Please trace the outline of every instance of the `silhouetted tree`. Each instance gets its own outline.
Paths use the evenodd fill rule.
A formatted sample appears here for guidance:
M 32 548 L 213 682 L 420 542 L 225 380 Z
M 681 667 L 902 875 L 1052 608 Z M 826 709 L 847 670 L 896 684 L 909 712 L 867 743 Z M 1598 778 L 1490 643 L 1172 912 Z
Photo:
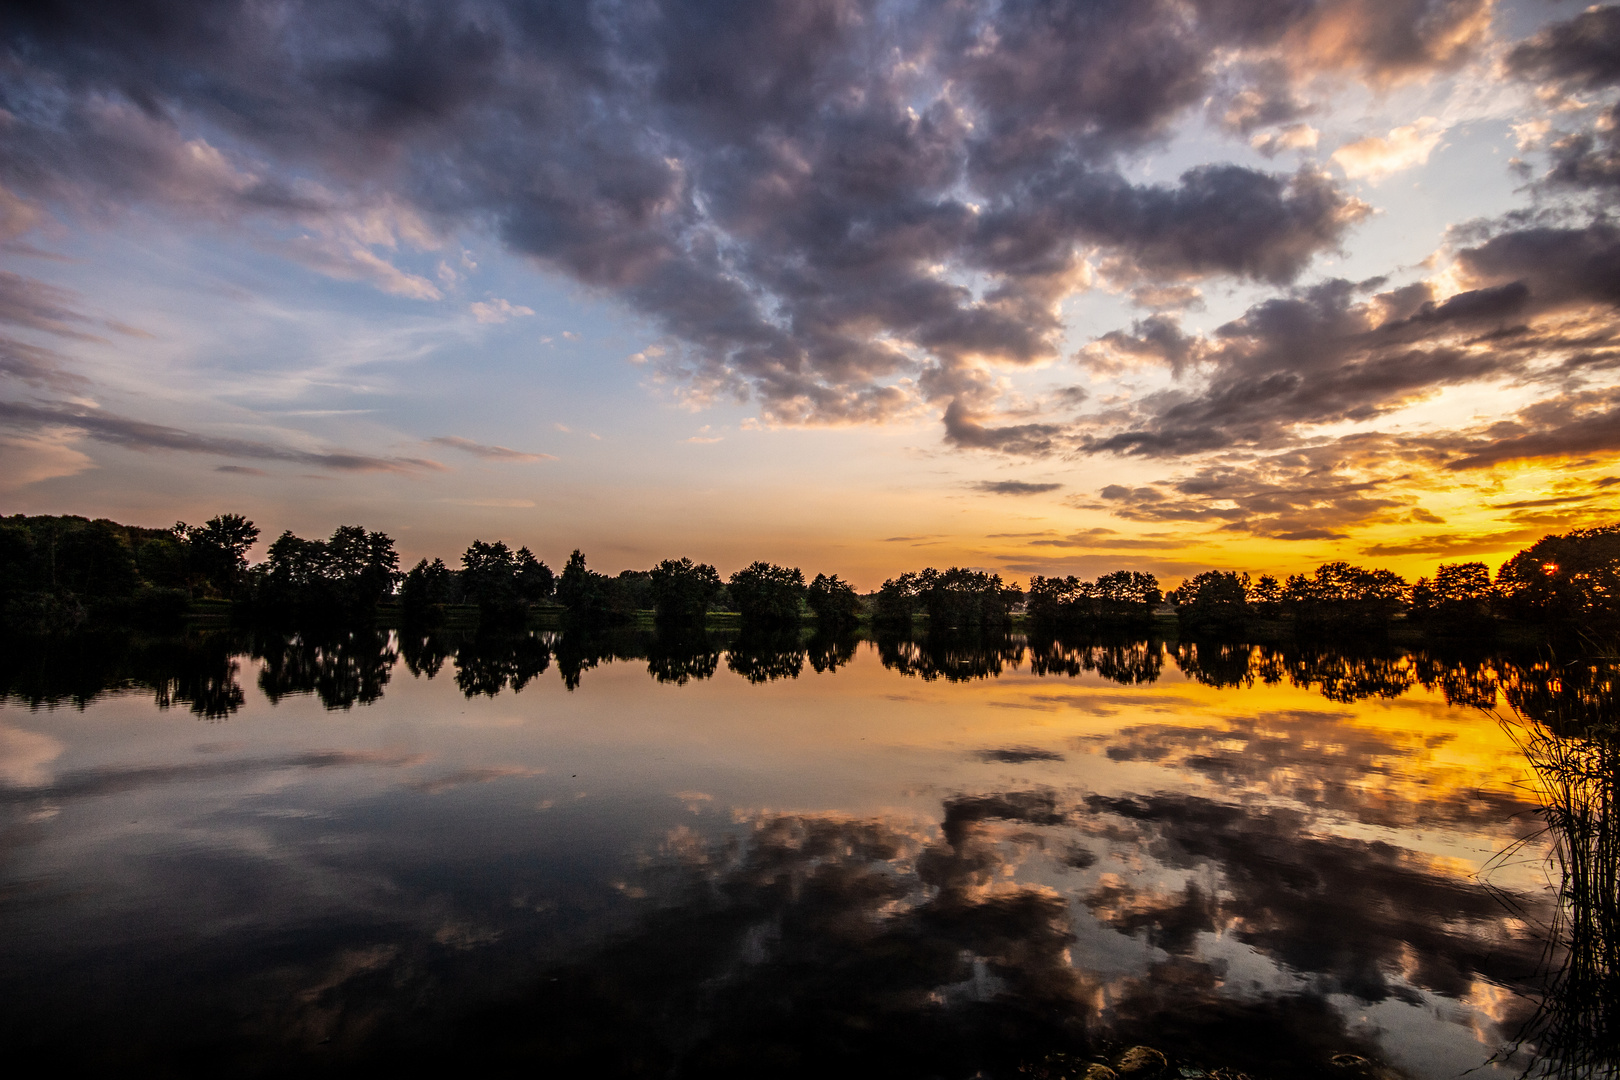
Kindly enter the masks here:
M 368 617 L 381 600 L 392 593 L 398 580 L 398 557 L 390 537 L 380 532 L 368 532 L 361 526 L 342 526 L 327 541 L 303 539 L 287 530 L 270 545 L 260 584 L 260 601 L 268 613 L 281 617 L 297 617 L 315 622 Z
M 878 622 L 895 626 L 908 625 L 918 610 L 919 586 L 919 574 L 907 571 L 896 578 L 885 580 L 874 601 L 874 619 Z
M 806 592 L 802 570 L 757 561 L 731 575 L 729 586 L 732 598 L 745 622 L 763 626 L 793 624 L 799 619 L 801 602 Z
M 517 578 L 517 591 L 521 599 L 531 604 L 548 599 L 552 596 L 555 585 L 555 576 L 549 567 L 524 546 L 519 549 L 514 556 Z
M 202 526 L 190 526 L 183 522 L 176 522 L 171 531 L 184 548 L 191 581 L 224 598 L 232 598 L 237 594 L 248 566 L 247 553 L 261 533 L 253 522 L 238 514 L 223 514 L 210 519 Z
M 1280 618 L 1284 611 L 1284 589 L 1275 576 L 1266 574 L 1249 583 L 1246 599 L 1252 612 L 1261 618 L 1272 619 Z
M 460 576 L 447 567 L 442 560 L 436 558 L 430 563 L 424 558 L 405 575 L 400 592 L 402 606 L 405 617 L 410 621 L 432 623 L 442 620 L 445 606 L 457 602 L 460 594 Z
M 1607 632 L 1620 631 L 1620 523 L 1596 528 L 1575 530 L 1563 535 L 1549 535 L 1512 557 L 1500 569 L 1496 578 L 1504 610 L 1513 618 L 1569 629 L 1586 629 Z
M 1207 571 L 1190 578 L 1171 594 L 1171 601 L 1176 607 L 1181 634 L 1193 637 L 1228 637 L 1244 634 L 1249 628 L 1251 611 L 1247 600 L 1248 588 L 1247 574 L 1240 576 L 1233 572 Z
M 606 618 L 607 584 L 610 579 L 587 568 L 584 556 L 577 548 L 570 556 L 557 580 L 555 598 L 566 607 L 570 616 L 576 621 L 583 619 L 602 619 Z
M 1058 628 L 1091 630 L 1151 626 L 1153 610 L 1163 599 L 1156 579 L 1152 574 L 1130 571 L 1117 571 L 1087 582 L 1073 576 L 1063 578 L 1031 577 L 1028 593 L 1027 614 L 1032 624 L 1047 630 Z
M 851 585 L 834 575 L 818 574 L 808 588 L 806 595 L 807 604 L 816 617 L 819 627 L 824 631 L 832 631 L 845 627 L 853 627 L 857 621 L 861 606 L 860 599 Z
M 708 564 L 694 563 L 690 558 L 665 559 L 650 571 L 650 595 L 658 620 L 665 623 L 702 625 L 708 606 L 723 586 L 716 568 Z
M 1284 607 L 1295 619 L 1296 630 L 1312 632 L 1348 632 L 1365 633 L 1383 630 L 1405 607 L 1409 590 L 1403 579 L 1388 570 L 1370 570 L 1340 561 L 1320 565 L 1311 577 L 1292 575 L 1285 586 Z
M 1445 633 L 1465 633 L 1471 636 L 1489 636 L 1495 629 L 1493 607 L 1498 595 L 1487 566 L 1480 562 L 1439 565 L 1433 579 L 1422 578 L 1412 588 L 1412 612 L 1430 629 Z

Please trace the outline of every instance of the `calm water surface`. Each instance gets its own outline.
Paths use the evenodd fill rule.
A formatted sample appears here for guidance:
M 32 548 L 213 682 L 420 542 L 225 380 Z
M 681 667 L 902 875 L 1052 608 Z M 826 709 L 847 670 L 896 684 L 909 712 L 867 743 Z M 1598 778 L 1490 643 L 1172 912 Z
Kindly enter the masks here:
M 548 634 L 484 643 L 391 635 L 329 641 L 200 639 L 183 646 L 106 645 L 12 657 L 0 720 L 0 1008 L 7 1040 L 119 1065 L 231 1073 L 436 1057 L 564 1075 L 794 1075 L 859 1060 L 897 1075 L 1004 1076 L 1048 1053 L 1146 1042 L 1193 1066 L 1234 1065 L 1265 1076 L 1317 1075 L 1334 1053 L 1355 1053 L 1412 1077 L 1454 1077 L 1491 1060 L 1530 1013 L 1554 894 L 1542 838 L 1501 856 L 1541 827 L 1495 667 L 1386 653 L 1365 657 L 1134 644 L 1030 651 L 1021 637 L 994 645 L 665 643 L 647 634 L 583 643 Z

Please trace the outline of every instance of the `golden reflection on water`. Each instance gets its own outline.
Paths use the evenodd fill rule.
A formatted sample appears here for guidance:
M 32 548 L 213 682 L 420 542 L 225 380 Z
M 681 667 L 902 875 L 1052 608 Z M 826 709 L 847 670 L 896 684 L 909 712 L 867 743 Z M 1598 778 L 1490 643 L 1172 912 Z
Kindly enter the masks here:
M 783 959 L 833 972 L 890 964 L 894 992 L 858 991 L 874 1014 L 975 1004 L 1057 1014 L 1088 1032 L 1144 1033 L 1216 1054 L 1220 1028 L 1288 1033 L 1277 1054 L 1364 1050 L 1422 1076 L 1454 1075 L 1489 1058 L 1523 1017 L 1547 902 L 1545 867 L 1532 846 L 1515 862 L 1492 861 L 1536 828 L 1523 751 L 1487 710 L 1505 677 L 1489 665 L 1447 666 L 1408 656 L 1286 656 L 1255 650 L 1206 655 L 1147 642 L 1089 649 L 929 650 L 914 643 L 858 644 L 821 672 L 801 656 L 755 653 L 601 650 L 564 669 L 561 643 L 535 639 L 500 657 L 446 649 L 428 661 L 388 639 L 361 656 L 299 648 L 202 666 L 237 681 L 209 687 L 208 700 L 236 703 L 206 729 L 181 709 L 183 679 L 162 681 L 155 710 L 133 693 L 87 696 L 84 710 L 0 710 L 0 795 L 30 822 L 4 861 L 6 884 L 61 898 L 33 928 L 114 948 L 129 911 L 190 949 L 199 935 L 252 952 L 254 935 L 298 937 L 296 912 L 313 908 L 370 929 L 277 970 L 321 1002 L 321 1039 L 343 1031 L 343 987 L 482 957 L 561 934 L 599 970 L 610 969 L 624 940 L 649 953 L 684 935 L 713 935 L 736 994 L 803 999 Z M 620 904 L 619 938 L 558 929 L 569 919 L 602 920 Z M 230 876 L 263 883 L 265 900 L 223 892 Z

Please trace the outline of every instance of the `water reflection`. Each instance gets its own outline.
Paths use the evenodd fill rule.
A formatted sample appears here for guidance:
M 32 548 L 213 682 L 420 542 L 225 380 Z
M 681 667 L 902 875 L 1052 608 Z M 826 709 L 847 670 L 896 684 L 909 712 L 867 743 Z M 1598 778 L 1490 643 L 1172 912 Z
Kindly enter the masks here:
M 998 677 L 1006 670 L 1016 669 L 1023 660 L 1025 642 L 1021 636 L 1007 635 L 937 634 L 917 638 L 881 635 L 875 639 L 879 657 L 885 667 L 904 675 L 931 681 L 942 678 L 950 682 L 963 682 Z
M 1508 725 L 1534 769 L 1539 813 L 1548 828 L 1559 895 L 1547 932 L 1552 963 L 1545 973 L 1541 1005 L 1520 1033 L 1520 1044 L 1532 1047 L 1546 1075 L 1561 1077 L 1612 1077 L 1620 1074 L 1620 709 L 1616 694 L 1620 671 L 1613 658 L 1579 658 L 1560 662 L 1550 659 L 1508 672 L 1504 694 L 1518 720 Z
M 315 694 L 327 709 L 344 710 L 378 701 L 390 679 L 398 656 L 397 646 L 390 632 L 372 628 L 357 628 L 315 632 L 281 633 L 267 630 L 255 634 L 252 641 L 252 658 L 263 661 L 258 683 L 267 700 L 275 704 L 290 695 Z
M 12 700 L 33 708 L 69 705 L 81 710 L 105 694 L 143 690 L 151 693 L 158 708 L 185 707 L 199 717 L 218 721 L 241 709 L 246 697 L 238 680 L 240 656 L 249 651 L 247 643 L 237 635 L 219 634 L 166 637 L 120 634 L 97 634 L 49 640 L 28 639 L 8 641 L 0 645 L 0 700 Z
M 807 663 L 818 674 L 835 672 L 851 662 L 865 641 L 885 668 L 924 681 L 973 682 L 1024 670 L 1040 678 L 1077 678 L 1090 674 L 1122 686 L 1148 686 L 1162 679 L 1167 665 L 1201 685 L 1224 690 L 1287 685 L 1311 690 L 1333 703 L 1399 698 L 1416 688 L 1440 692 L 1449 704 L 1491 709 L 1502 699 L 1525 714 L 1554 716 L 1572 731 L 1614 715 L 1620 695 L 1612 665 L 1587 659 L 1556 659 L 1537 653 L 1401 650 L 1382 645 L 1335 648 L 1316 643 L 1267 646 L 1188 641 L 1169 645 L 1156 638 L 996 635 L 878 636 L 805 634 L 795 630 L 714 633 L 691 629 L 586 628 L 495 632 L 409 627 L 398 631 L 368 628 L 296 633 L 201 633 L 172 638 L 100 634 L 45 643 L 13 641 L 0 651 L 0 695 L 32 707 L 85 706 L 105 693 L 149 689 L 159 706 L 184 705 L 199 716 L 220 720 L 239 710 L 246 699 L 238 678 L 241 656 L 263 661 L 257 684 L 271 702 L 309 693 L 333 710 L 382 700 L 398 659 L 414 678 L 433 680 L 449 665 L 454 682 L 468 698 L 522 691 L 555 668 L 567 690 L 579 689 L 589 672 L 614 661 L 644 663 L 654 681 L 679 685 L 711 679 L 723 668 L 753 684 L 800 677 Z
M 440 630 L 116 642 L 79 658 L 13 653 L 0 668 L 6 700 L 28 707 L 72 702 L 86 712 L 0 717 L 0 811 L 9 814 L 1 884 L 0 1031 L 33 1045 L 93 1034 L 84 1053 L 118 1061 L 134 1031 L 151 1072 L 204 1060 L 272 1072 L 379 1065 L 590 1075 L 1037 1075 L 1049 1057 L 1147 1041 L 1171 1055 L 1169 1076 L 1221 1066 L 1269 1077 L 1351 1075 L 1330 1063 L 1348 1053 L 1439 1078 L 1476 1066 L 1544 1002 L 1522 1045 L 1572 1076 L 1613 1067 L 1616 679 L 1612 664 L 1531 656 L 1172 644 L 1147 638 L 885 637 L 655 633 L 630 629 L 486 634 Z M 1475 873 L 1487 854 L 1525 836 L 1538 810 L 1556 834 L 1562 892 L 1556 904 L 1521 874 L 1483 889 Z M 131 726 L 129 702 L 97 713 L 99 695 L 129 691 L 234 724 L 200 739 L 188 718 Z M 1501 701 L 1519 710 L 1541 790 L 1514 786 L 1525 758 L 1476 707 Z M 1546 922 L 1560 944 L 1552 978 L 1534 982 Z
M 1114 637 L 1073 640 L 1061 638 L 1035 639 L 1029 644 L 1032 674 L 1077 676 L 1084 672 L 1093 672 L 1110 681 L 1126 686 L 1151 684 L 1158 680 L 1164 669 L 1165 645 L 1157 638 L 1142 639 Z

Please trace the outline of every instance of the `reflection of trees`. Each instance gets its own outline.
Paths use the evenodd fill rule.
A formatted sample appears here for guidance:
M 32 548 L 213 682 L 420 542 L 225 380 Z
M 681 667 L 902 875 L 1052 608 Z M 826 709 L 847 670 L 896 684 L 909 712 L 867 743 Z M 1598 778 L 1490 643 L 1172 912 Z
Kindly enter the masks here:
M 314 693 L 327 709 L 347 709 L 356 704 L 370 704 L 380 699 L 399 653 L 386 632 L 368 628 L 331 631 L 328 635 L 263 633 L 253 639 L 253 656 L 264 661 L 258 684 L 272 704 L 291 694 Z
M 451 632 L 423 627 L 417 624 L 408 623 L 399 633 L 399 647 L 404 662 L 413 676 L 435 678 L 454 650 L 455 635 Z
M 1503 663 L 1477 653 L 1458 655 L 1438 655 L 1420 652 L 1414 655 L 1414 677 L 1428 690 L 1440 690 L 1449 705 L 1488 709 L 1494 707 L 1499 686 L 1498 672 Z
M 1183 673 L 1199 682 L 1218 687 L 1247 687 L 1258 681 L 1271 686 L 1285 679 L 1297 687 L 1315 690 L 1331 701 L 1347 704 L 1373 697 L 1394 698 L 1404 694 L 1417 679 L 1412 658 L 1388 649 L 1345 650 L 1313 644 L 1274 648 L 1200 642 L 1180 644 L 1176 651 L 1176 661 Z
M 1616 709 L 1617 666 L 1613 657 L 1557 664 L 1550 661 L 1515 668 L 1504 681 L 1505 696 L 1524 723 L 1509 726 L 1533 767 L 1554 860 L 1562 874 L 1558 902 L 1549 931 L 1550 954 L 1558 957 L 1547 978 L 1540 1007 L 1520 1036 L 1521 1044 L 1531 1044 L 1547 1075 L 1562 1077 L 1612 1077 L 1620 1075 L 1620 817 L 1620 709 Z
M 1560 736 L 1607 731 L 1620 719 L 1620 670 L 1612 658 L 1583 656 L 1570 659 L 1542 657 L 1501 665 L 1501 686 L 1503 695 L 1515 712 L 1547 729 L 1550 734 Z
M 1398 653 L 1377 651 L 1354 653 L 1324 648 L 1285 649 L 1279 656 L 1289 679 L 1295 686 L 1315 689 L 1329 700 L 1340 703 L 1352 703 L 1373 697 L 1394 698 L 1403 695 L 1415 681 L 1410 660 Z
M 648 657 L 647 636 L 631 630 L 609 628 L 586 621 L 573 621 L 564 632 L 551 637 L 553 653 L 566 688 L 571 691 L 579 687 L 585 671 L 616 659 L 642 659 Z
M 226 641 L 212 643 L 193 643 L 188 647 L 170 651 L 165 658 L 169 663 L 159 670 L 148 675 L 148 681 L 154 686 L 158 708 L 166 708 L 185 703 L 195 715 L 212 720 L 224 719 L 239 710 L 245 702 L 245 692 L 236 677 L 240 666 L 231 655 Z
M 1164 660 L 1162 642 L 1157 639 L 1136 639 L 1116 637 L 1032 637 L 1030 641 L 1031 672 L 1036 675 L 1061 675 L 1076 676 L 1085 671 L 1094 672 L 1106 679 L 1124 685 L 1152 684 L 1161 676 Z
M 471 698 L 479 695 L 494 696 L 507 687 L 518 693 L 534 678 L 548 670 L 552 657 L 548 642 L 539 632 L 510 633 L 482 633 L 464 638 L 455 650 L 456 684 L 466 697 Z
M 1253 646 L 1213 641 L 1178 643 L 1175 656 L 1178 669 L 1199 683 L 1217 688 L 1249 688 L 1255 680 Z
M 683 685 L 692 680 L 712 679 L 717 670 L 720 657 L 719 645 L 699 626 L 661 625 L 656 633 L 646 639 L 648 671 L 657 682 Z
M 818 674 L 835 672 L 852 661 L 860 638 L 846 626 L 839 629 L 829 630 L 824 628 L 818 629 L 808 642 L 806 648 L 808 660 Z
M 920 639 L 882 635 L 876 639 L 880 658 L 885 667 L 907 676 L 914 676 L 929 681 L 943 677 L 948 681 L 964 681 L 999 676 L 1004 667 L 1016 667 L 1022 657 L 1023 640 L 1010 636 L 984 636 L 932 633 Z
M 17 639 L 0 652 L 0 699 L 11 699 L 35 708 L 70 704 L 82 709 L 104 694 L 137 689 L 151 690 L 159 709 L 185 705 L 196 715 L 209 719 L 222 719 L 238 711 L 246 700 L 237 678 L 239 667 L 232 655 L 241 645 L 234 634 L 216 632 L 173 637 L 154 637 L 124 633 L 96 633 L 56 639 Z
M 781 679 L 795 679 L 801 674 L 806 654 L 796 627 L 785 626 L 773 628 L 750 627 L 730 642 L 726 658 L 727 668 L 753 683 L 761 683 Z

